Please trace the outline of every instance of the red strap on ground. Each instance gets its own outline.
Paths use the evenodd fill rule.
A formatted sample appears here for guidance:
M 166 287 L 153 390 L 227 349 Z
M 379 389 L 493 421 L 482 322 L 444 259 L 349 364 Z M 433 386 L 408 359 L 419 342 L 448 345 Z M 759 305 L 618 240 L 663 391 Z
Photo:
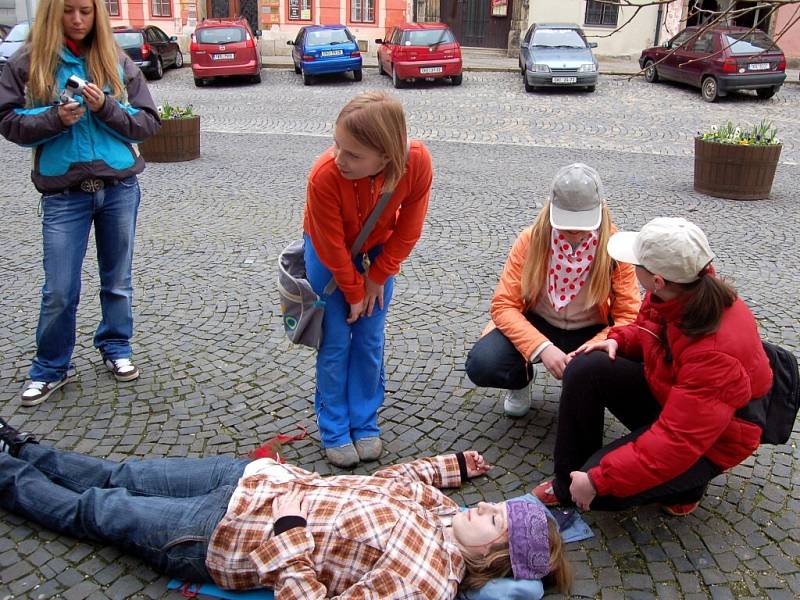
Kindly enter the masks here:
M 194 587 L 194 584 L 184 583 L 181 588 L 181 594 L 186 598 L 196 598 L 199 594 L 199 586 Z
M 279 463 L 284 463 L 283 457 L 279 454 L 283 444 L 289 444 L 295 441 L 303 440 L 308 434 L 307 429 L 303 424 L 298 424 L 301 432 L 293 435 L 285 434 L 280 434 L 270 439 L 259 447 L 249 452 L 247 455 L 251 459 L 268 458 L 275 460 Z

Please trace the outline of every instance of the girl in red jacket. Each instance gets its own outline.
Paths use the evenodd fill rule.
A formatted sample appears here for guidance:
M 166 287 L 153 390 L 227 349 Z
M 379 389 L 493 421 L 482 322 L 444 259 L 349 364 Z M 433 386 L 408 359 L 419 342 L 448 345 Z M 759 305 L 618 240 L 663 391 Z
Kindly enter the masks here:
M 658 501 L 670 515 L 685 515 L 697 508 L 710 480 L 749 457 L 760 444 L 761 427 L 737 417 L 736 411 L 769 391 L 772 383 L 772 372 L 752 313 L 729 285 L 715 276 L 711 263 L 714 257 L 705 234 L 695 225 L 681 218 L 656 218 L 638 232 L 616 233 L 608 242 L 608 252 L 615 259 L 636 265 L 636 276 L 647 293 L 635 323 L 612 329 L 606 341 L 588 343 L 575 351 L 564 375 L 554 455 L 555 478 L 536 487 L 533 493 L 547 504 L 574 503 L 582 509 L 618 510 Z M 631 433 L 603 447 L 604 408 L 616 416 Z
M 408 143 L 404 111 L 401 104 L 383 93 L 367 92 L 354 97 L 342 110 L 335 123 L 334 145 L 317 160 L 309 175 L 304 222 L 305 260 L 308 279 L 319 295 L 333 277 L 338 287 L 326 300 L 322 339 L 317 358 L 315 406 L 322 444 L 329 462 L 340 467 L 353 467 L 361 460 L 377 460 L 382 450 L 376 414 L 384 399 L 383 353 L 386 313 L 392 297 L 394 277 L 420 237 L 427 208 L 432 179 L 431 157 L 424 145 L 416 140 Z M 391 199 L 355 259 L 350 251 L 367 219 L 381 196 L 386 191 L 392 191 Z

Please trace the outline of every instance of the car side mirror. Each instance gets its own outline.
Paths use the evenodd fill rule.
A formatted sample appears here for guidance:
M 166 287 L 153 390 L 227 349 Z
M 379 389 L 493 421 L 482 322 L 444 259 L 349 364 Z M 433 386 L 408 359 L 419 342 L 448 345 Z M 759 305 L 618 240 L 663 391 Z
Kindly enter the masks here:
M 375 39 L 375 43 L 381 45 L 379 44 L 384 44 L 384 41 L 381 39 Z
M 295 41 L 293 40 L 289 40 L 285 43 L 288 45 L 293 46 L 295 45 Z
M 254 36 L 259 39 L 262 35 L 262 30 L 258 29 L 257 28 L 254 32 Z
M 598 43 L 596 42 L 591 42 L 588 44 L 589 48 L 596 48 L 598 47 Z
M 177 36 L 173 36 L 175 35 L 169 37 L 169 41 L 174 42 L 178 41 L 177 40 Z

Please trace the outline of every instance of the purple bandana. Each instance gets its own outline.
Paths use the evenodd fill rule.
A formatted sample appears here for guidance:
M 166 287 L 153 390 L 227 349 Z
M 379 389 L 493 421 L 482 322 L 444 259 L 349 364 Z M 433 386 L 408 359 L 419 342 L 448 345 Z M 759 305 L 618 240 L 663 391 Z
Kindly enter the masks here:
M 514 579 L 540 579 L 549 573 L 549 536 L 546 509 L 542 504 L 525 501 L 511 501 L 507 503 L 510 556 Z

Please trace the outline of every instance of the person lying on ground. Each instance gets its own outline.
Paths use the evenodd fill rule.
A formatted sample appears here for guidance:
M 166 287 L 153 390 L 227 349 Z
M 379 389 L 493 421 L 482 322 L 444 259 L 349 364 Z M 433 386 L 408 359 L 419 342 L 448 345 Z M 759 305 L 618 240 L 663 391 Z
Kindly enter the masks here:
M 211 582 L 225 589 L 273 588 L 278 600 L 327 598 L 396 598 L 453 599 L 460 590 L 479 587 L 491 579 L 511 575 L 518 579 L 545 579 L 565 591 L 570 585 L 570 571 L 557 525 L 540 503 L 517 501 L 484 503 L 465 511 L 437 488 L 453 487 L 490 470 L 482 456 L 474 451 L 420 459 L 411 462 L 382 468 L 370 476 L 352 475 L 326 477 L 269 459 L 250 460 L 225 457 L 145 459 L 118 463 L 38 444 L 31 434 L 20 433 L 0 418 L 0 506 L 61 534 L 112 544 L 130 552 L 163 573 L 191 583 Z

